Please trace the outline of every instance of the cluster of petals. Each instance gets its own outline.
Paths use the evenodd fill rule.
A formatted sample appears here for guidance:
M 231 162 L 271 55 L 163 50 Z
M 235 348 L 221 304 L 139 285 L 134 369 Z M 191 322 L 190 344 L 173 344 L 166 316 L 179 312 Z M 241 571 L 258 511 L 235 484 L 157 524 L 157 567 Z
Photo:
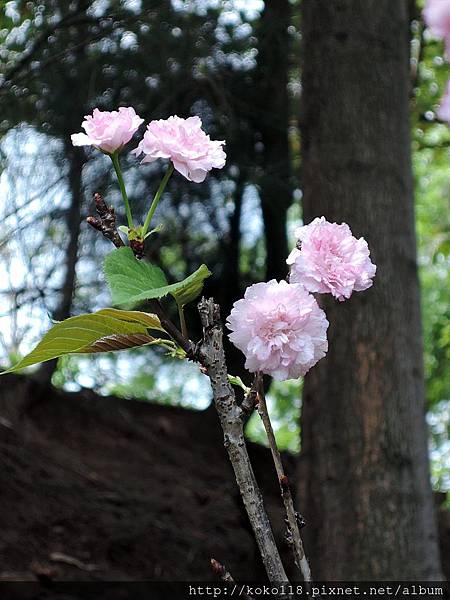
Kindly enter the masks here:
M 450 55 L 450 0 L 427 0 L 423 12 L 423 17 L 426 24 L 434 36 L 439 39 L 443 39 L 445 43 L 447 57 Z
M 160 158 L 171 160 L 175 169 L 190 181 L 199 183 L 203 181 L 209 171 L 213 168 L 221 168 L 225 165 L 226 155 L 223 149 L 224 141 L 214 141 L 203 131 L 201 119 L 197 116 L 184 119 L 177 116 L 172 116 L 165 120 L 157 120 L 150 122 L 142 140 L 134 152 L 138 156 L 144 153 L 143 163 L 153 162 Z
M 324 312 L 320 309 L 314 297 L 299 284 L 290 284 L 285 281 L 272 280 L 267 283 L 258 283 L 247 288 L 243 299 L 236 301 L 227 322 L 227 326 L 231 331 L 229 338 L 246 356 L 246 367 L 251 373 L 260 372 L 270 375 L 277 380 L 294 379 L 304 375 L 326 354 L 328 347 L 326 332 L 329 325 Z
M 354 237 L 348 225 L 344 223 L 340 224 L 330 223 L 323 217 L 314 219 L 310 224 L 297 229 L 298 247 L 292 251 L 287 260 L 290 270 L 290 282 L 302 284 L 309 292 L 330 293 L 336 298 L 342 301 L 350 297 L 353 291 L 363 291 L 370 287 L 377 268 L 371 261 L 369 248 L 365 239 Z
M 91 145 L 96 147 L 102 151 L 111 154 L 120 149 L 127 143 L 128 143 L 143 121 L 136 113 L 132 107 L 122 107 L 115 111 L 102 111 L 94 108 L 93 115 L 86 115 L 81 127 L 86 131 L 71 135 L 72 142 L 74 146 L 80 146 Z

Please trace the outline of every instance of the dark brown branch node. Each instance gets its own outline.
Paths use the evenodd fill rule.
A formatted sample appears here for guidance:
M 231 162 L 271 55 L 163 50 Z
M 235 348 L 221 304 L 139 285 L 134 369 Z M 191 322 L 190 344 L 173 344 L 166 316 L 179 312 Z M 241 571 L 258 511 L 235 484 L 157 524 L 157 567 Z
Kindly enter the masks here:
M 140 259 L 143 257 L 144 253 L 144 240 L 141 238 L 137 238 L 133 239 L 130 239 L 129 242 L 131 248 L 136 258 Z
M 98 217 L 90 216 L 85 220 L 95 229 L 101 232 L 104 237 L 112 242 L 116 248 L 126 246 L 120 236 L 116 226 L 116 218 L 114 208 L 107 205 L 103 198 L 99 193 L 94 193 L 94 199 L 96 210 Z

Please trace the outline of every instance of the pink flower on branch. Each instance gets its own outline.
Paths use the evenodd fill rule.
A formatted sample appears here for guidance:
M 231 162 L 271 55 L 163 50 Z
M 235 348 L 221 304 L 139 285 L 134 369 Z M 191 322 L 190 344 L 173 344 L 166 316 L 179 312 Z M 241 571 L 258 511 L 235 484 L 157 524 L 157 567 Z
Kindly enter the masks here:
M 450 81 L 449 81 L 444 95 L 442 99 L 439 107 L 437 111 L 437 115 L 440 120 L 445 121 L 450 124 Z
M 177 116 L 172 116 L 165 120 L 157 120 L 150 122 L 142 140 L 137 148 L 133 151 L 137 156 L 144 154 L 143 163 L 149 163 L 161 158 L 170 159 L 175 169 L 189 180 L 198 183 L 204 181 L 207 173 L 213 168 L 221 168 L 225 165 L 226 155 L 223 149 L 224 141 L 213 141 L 202 129 L 202 120 L 197 116 L 184 119 Z
M 248 287 L 242 300 L 236 301 L 227 322 L 227 326 L 232 332 L 228 337 L 246 356 L 245 368 L 254 373 L 259 371 L 271 375 L 274 379 L 281 380 L 297 378 L 304 375 L 326 354 L 328 347 L 326 332 L 329 325 L 325 314 L 319 307 L 314 297 L 305 290 L 301 285 L 289 284 L 285 281 L 272 280 L 267 283 L 258 283 Z
M 81 132 L 71 136 L 72 142 L 74 146 L 92 145 L 106 153 L 112 154 L 130 141 L 132 137 L 144 120 L 139 117 L 131 107 L 122 107 L 117 111 L 101 111 L 95 108 L 92 115 L 87 115 L 82 123 L 82 127 L 86 133 Z
M 299 241 L 299 247 L 293 250 L 286 261 L 291 268 L 290 275 L 290 283 L 301 283 L 309 292 L 330 293 L 336 298 L 342 301 L 350 297 L 353 291 L 362 291 L 370 287 L 377 268 L 370 260 L 370 253 L 367 243 L 364 238 L 355 238 L 347 224 L 330 223 L 323 217 L 312 220 L 310 224 L 297 229 L 296 234 Z
M 423 17 L 426 24 L 429 28 L 431 32 L 436 38 L 445 40 L 446 54 L 449 55 L 450 51 L 450 0 L 427 0 L 423 12 Z

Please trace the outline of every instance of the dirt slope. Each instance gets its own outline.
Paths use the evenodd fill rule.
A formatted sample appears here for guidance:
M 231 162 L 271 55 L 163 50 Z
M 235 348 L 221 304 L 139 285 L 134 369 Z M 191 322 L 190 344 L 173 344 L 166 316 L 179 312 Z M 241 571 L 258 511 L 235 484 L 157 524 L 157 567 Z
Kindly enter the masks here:
M 62 393 L 21 376 L 5 376 L 0 386 L 0 580 L 147 580 L 214 581 L 208 562 L 213 557 L 226 564 L 237 580 L 262 580 L 264 575 L 222 442 L 222 437 L 214 409 L 201 412 L 98 396 L 88 391 L 74 394 Z M 292 568 L 289 550 L 284 539 L 284 524 L 273 467 L 267 449 L 249 444 L 256 475 L 265 495 L 267 507 L 275 525 L 275 534 L 285 563 Z M 450 512 L 441 511 L 440 518 L 444 569 L 449 567 Z M 288 473 L 294 476 L 294 460 L 285 456 Z
M 62 393 L 20 377 L 8 376 L 0 388 L 0 576 L 27 578 L 47 570 L 56 578 L 194 580 L 213 579 L 209 566 L 211 556 L 225 563 L 237 578 L 250 579 L 260 578 L 263 574 L 221 439 L 215 411 L 194 412 L 183 409 L 97 396 L 90 392 L 72 394 Z M 283 537 L 283 524 L 276 485 L 267 449 L 250 445 L 257 476 L 267 495 L 269 511 L 275 515 L 276 534 L 284 553 L 289 556 Z M 60 557 L 57 553 L 76 559 L 73 565 Z

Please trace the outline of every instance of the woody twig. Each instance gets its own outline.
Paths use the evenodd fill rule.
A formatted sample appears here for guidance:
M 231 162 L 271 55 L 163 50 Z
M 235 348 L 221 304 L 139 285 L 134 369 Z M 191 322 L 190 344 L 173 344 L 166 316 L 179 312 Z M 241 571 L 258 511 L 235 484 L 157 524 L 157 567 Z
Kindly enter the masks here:
M 235 586 L 237 585 L 233 577 L 226 567 L 213 558 L 212 557 L 210 563 L 213 571 L 221 580 L 223 582 Z M 238 586 L 242 589 L 239 590 L 239 596 L 245 600 L 253 600 L 252 597 L 242 592 L 244 591 L 244 587 Z
M 98 217 L 92 216 L 88 216 L 86 220 L 93 228 L 101 232 L 104 237 L 112 242 L 116 248 L 123 247 L 125 245 L 117 229 L 115 212 L 113 207 L 108 205 L 99 193 L 94 193 L 94 200 Z
M 295 510 L 292 496 L 287 475 L 285 473 L 280 452 L 278 448 L 269 415 L 264 390 L 262 374 L 258 373 L 255 377 L 254 387 L 257 389 L 257 408 L 264 426 L 268 440 L 280 486 L 281 495 L 285 508 L 287 518 L 288 538 L 293 551 L 295 562 L 301 573 L 305 582 L 311 582 L 312 578 L 309 564 L 304 551 L 303 544 L 300 532 L 300 527 L 304 525 L 303 519 Z

